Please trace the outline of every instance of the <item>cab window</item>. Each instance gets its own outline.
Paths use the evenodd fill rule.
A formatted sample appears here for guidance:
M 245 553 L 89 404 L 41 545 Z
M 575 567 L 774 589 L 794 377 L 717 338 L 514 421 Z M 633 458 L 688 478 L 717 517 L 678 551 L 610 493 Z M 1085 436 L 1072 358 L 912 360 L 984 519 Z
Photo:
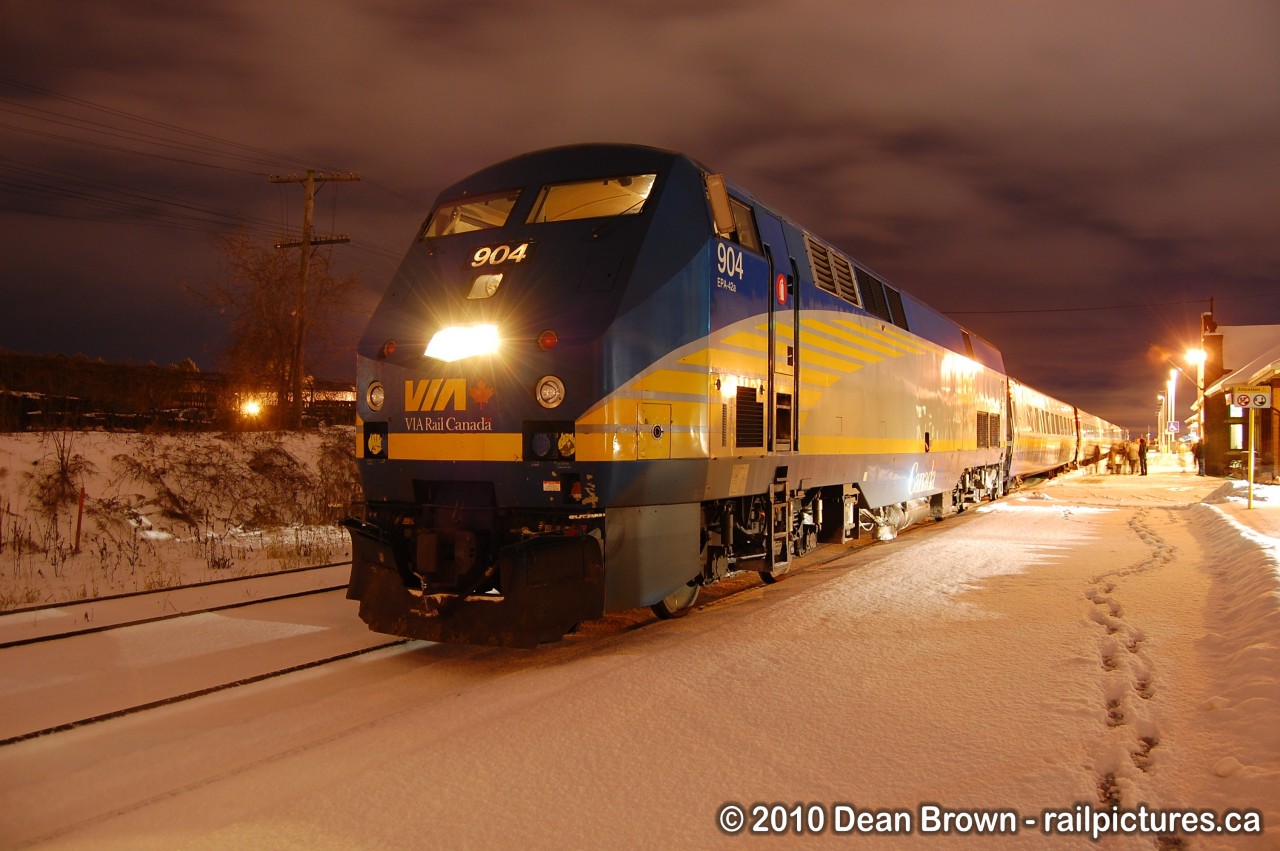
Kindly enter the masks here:
M 542 187 L 527 223 L 538 223 L 639 214 L 652 191 L 657 174 L 643 174 L 546 185 Z
M 442 203 L 431 217 L 423 234 L 424 239 L 486 229 L 499 228 L 504 226 L 521 193 L 515 190 L 454 200 Z

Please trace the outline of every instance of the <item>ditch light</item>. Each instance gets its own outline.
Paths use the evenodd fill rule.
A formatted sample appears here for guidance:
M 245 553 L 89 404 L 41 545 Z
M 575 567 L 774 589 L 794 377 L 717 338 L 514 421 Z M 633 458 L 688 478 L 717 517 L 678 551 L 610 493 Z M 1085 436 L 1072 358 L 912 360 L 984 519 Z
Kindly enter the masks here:
M 438 331 L 431 339 L 425 351 L 425 356 L 447 362 L 451 362 L 479 355 L 490 355 L 497 352 L 500 342 L 496 326 L 491 324 L 468 326 L 452 326 Z

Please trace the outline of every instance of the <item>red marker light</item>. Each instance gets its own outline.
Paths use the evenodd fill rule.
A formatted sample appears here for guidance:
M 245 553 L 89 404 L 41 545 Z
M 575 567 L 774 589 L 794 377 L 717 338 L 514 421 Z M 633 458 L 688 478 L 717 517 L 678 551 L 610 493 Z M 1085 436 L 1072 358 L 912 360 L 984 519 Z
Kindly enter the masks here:
M 380 349 L 379 354 L 379 359 L 385 359 L 393 355 L 397 347 L 394 340 L 387 340 Z
M 541 350 L 548 351 L 555 347 L 558 342 L 558 336 L 553 330 L 546 330 L 539 335 L 538 340 L 538 344 Z

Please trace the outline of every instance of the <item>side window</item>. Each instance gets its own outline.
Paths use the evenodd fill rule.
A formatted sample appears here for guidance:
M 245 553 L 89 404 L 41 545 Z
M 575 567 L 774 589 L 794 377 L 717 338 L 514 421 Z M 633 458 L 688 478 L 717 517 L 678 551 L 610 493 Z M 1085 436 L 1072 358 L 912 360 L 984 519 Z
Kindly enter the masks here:
M 736 241 L 753 252 L 761 253 L 761 246 L 753 214 L 751 208 L 731 196 L 730 201 L 735 227 Z

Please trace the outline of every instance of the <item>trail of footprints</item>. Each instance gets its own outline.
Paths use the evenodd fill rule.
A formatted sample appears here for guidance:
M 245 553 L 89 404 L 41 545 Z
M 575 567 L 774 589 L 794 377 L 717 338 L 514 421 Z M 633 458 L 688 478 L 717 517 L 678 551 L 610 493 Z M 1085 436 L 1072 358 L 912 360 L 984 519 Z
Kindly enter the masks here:
M 1135 805 L 1136 801 L 1122 799 L 1123 776 L 1135 781 L 1152 770 L 1160 738 L 1151 703 L 1158 695 L 1158 679 L 1143 645 L 1147 636 L 1141 628 L 1126 621 L 1124 606 L 1112 596 L 1117 587 L 1115 579 L 1144 572 L 1173 561 L 1176 549 L 1157 534 L 1146 522 L 1146 512 L 1139 510 L 1128 525 L 1151 549 L 1149 556 L 1137 564 L 1095 578 L 1083 596 L 1091 603 L 1087 616 L 1102 628 L 1103 634 L 1098 641 L 1099 659 L 1102 672 L 1101 695 L 1108 731 L 1097 762 L 1108 765 L 1123 761 L 1125 751 L 1134 771 L 1123 769 L 1098 773 L 1096 780 L 1098 803 L 1103 807 Z M 1180 837 L 1157 836 L 1157 848 L 1184 848 Z

